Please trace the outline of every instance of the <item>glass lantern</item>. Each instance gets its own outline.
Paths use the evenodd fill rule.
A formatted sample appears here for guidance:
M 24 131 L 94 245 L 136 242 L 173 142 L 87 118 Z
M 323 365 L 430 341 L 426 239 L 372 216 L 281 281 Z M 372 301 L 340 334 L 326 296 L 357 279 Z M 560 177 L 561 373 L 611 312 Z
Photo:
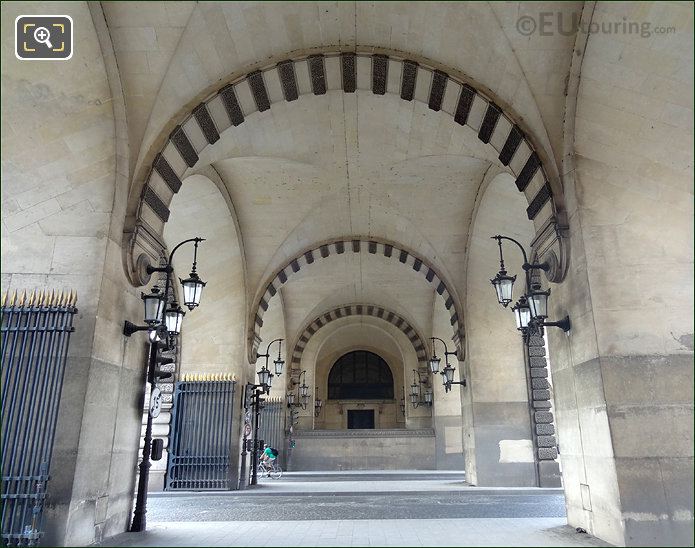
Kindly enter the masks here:
M 429 361 L 430 371 L 433 373 L 438 373 L 441 360 L 440 358 L 435 355 L 434 354 Z
M 259 384 L 262 385 L 268 385 L 269 387 L 270 379 L 270 371 L 264 367 L 262 369 L 257 372 Z
M 279 358 L 273 361 L 275 368 L 275 373 L 277 376 L 281 376 L 283 371 L 284 364 L 284 360 L 279 359 Z
M 160 291 L 158 287 L 154 286 L 152 289 L 150 294 L 141 293 L 141 297 L 144 303 L 144 320 L 148 325 L 153 325 L 161 322 L 164 310 L 164 295 Z
M 543 291 L 539 289 L 532 291 L 528 297 L 528 301 L 531 317 L 535 319 L 544 319 L 548 317 L 547 308 L 547 304 L 550 293 L 550 289 Z
M 526 329 L 531 319 L 531 313 L 526 298 L 522 296 L 516 304 L 512 308 L 513 313 L 514 311 L 516 321 L 517 329 L 520 330 Z
M 453 382 L 454 380 L 454 376 L 455 368 L 447 364 L 442 373 L 443 379 L 443 384 L 449 384 Z
M 181 330 L 182 321 L 185 313 L 179 305 L 174 301 L 165 312 L 165 324 L 168 332 L 173 335 L 178 335 Z
M 205 287 L 206 283 L 201 280 L 196 272 L 194 270 L 187 279 L 179 279 L 183 289 L 183 303 L 191 310 L 197 307 L 200 303 L 203 288 Z
M 505 307 L 512 301 L 513 285 L 516 279 L 516 276 L 508 276 L 506 270 L 500 270 L 496 276 L 492 279 L 490 281 L 495 289 L 499 304 Z

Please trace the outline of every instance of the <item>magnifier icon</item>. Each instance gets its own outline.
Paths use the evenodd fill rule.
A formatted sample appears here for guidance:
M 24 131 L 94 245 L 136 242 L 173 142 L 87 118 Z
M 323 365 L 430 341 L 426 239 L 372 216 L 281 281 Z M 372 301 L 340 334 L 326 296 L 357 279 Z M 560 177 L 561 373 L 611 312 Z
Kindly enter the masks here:
M 52 44 L 50 41 L 50 32 L 44 27 L 39 27 L 35 29 L 33 35 L 34 39 L 39 43 L 44 44 L 51 49 L 53 48 Z

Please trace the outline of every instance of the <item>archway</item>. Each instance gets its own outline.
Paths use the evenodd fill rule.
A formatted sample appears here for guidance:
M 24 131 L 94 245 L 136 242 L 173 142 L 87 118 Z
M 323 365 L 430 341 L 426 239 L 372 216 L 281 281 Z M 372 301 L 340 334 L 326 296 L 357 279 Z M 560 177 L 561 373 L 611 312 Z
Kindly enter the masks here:
M 304 95 L 319 96 L 337 90 L 346 94 L 370 91 L 375 95 L 396 94 L 403 100 L 421 102 L 430 110 L 445 112 L 451 116 L 451 123 L 464 126 L 475 132 L 480 143 L 485 144 L 492 159 L 515 177 L 516 188 L 527 196 L 527 217 L 534 221 L 538 233 L 551 240 L 555 237 L 547 227 L 565 224 L 562 193 L 559 183 L 548 177 L 542 163 L 545 154 L 534 146 L 531 138 L 523 130 L 518 116 L 506 113 L 492 100 L 471 86 L 440 70 L 398 57 L 379 54 L 329 52 L 296 59 L 289 59 L 260 71 L 254 71 L 241 79 L 220 89 L 181 120 L 153 162 L 151 171 L 137 200 L 131 203 L 133 226 L 125 229 L 134 233 L 128 270 L 136 286 L 142 283 L 142 275 L 137 266 L 137 260 L 141 253 L 153 255 L 146 236 L 140 237 L 140 231 L 155 237 L 160 233 L 169 216 L 168 203 L 181 186 L 181 179 L 220 138 L 220 134 L 229 128 L 241 125 L 251 113 L 265 111 L 279 101 L 294 101 Z M 560 282 L 566 269 L 565 253 L 557 252 L 560 262 L 549 277 Z

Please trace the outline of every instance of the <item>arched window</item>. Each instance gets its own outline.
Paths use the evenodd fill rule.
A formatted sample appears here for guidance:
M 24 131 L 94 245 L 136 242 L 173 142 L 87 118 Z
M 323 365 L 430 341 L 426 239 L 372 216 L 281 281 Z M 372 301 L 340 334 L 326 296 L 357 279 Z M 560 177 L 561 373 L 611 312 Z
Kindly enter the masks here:
M 390 369 L 386 362 L 378 355 L 367 351 L 353 351 L 342 356 L 335 362 L 330 371 L 328 379 L 328 399 L 393 399 L 394 395 L 393 377 Z

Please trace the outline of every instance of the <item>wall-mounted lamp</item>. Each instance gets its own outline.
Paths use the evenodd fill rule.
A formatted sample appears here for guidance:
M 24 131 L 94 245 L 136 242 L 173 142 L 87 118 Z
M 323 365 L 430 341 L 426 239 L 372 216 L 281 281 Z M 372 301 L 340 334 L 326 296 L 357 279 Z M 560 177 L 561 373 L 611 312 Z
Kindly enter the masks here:
M 300 407 L 305 410 L 307 407 L 310 396 L 308 391 L 309 389 L 305 382 L 306 374 L 306 370 L 302 370 L 299 376 L 297 387 L 297 391 L 296 398 L 294 393 L 291 392 L 286 395 L 287 405 L 289 408 L 296 407 Z M 304 381 L 302 381 L 302 377 L 304 377 Z
M 147 274 L 158 272 L 166 274 L 164 293 L 161 293 L 158 287 L 154 286 L 149 294 L 140 293 L 144 306 L 144 326 L 138 326 L 126 320 L 123 329 L 123 334 L 128 337 L 139 331 L 147 331 L 150 344 L 150 356 L 148 363 L 147 380 L 150 384 L 150 398 L 155 389 L 156 365 L 163 362 L 157 350 L 162 346 L 173 346 L 169 343 L 169 338 L 179 335 L 185 313 L 174 299 L 169 305 L 168 301 L 173 269 L 173 257 L 178 249 L 186 243 L 194 242 L 194 255 L 190 279 L 180 280 L 184 295 L 184 302 L 191 310 L 199 305 L 203 287 L 207 284 L 200 280 L 196 272 L 198 244 L 205 239 L 196 237 L 179 242 L 172 250 L 165 265 L 160 267 L 147 266 Z M 143 455 L 139 467 L 139 476 L 135 508 L 130 529 L 133 532 L 145 531 L 146 527 L 146 511 L 152 441 L 152 414 L 148 413 L 143 446 Z M 165 378 L 163 374 L 158 374 L 160 379 Z
M 413 369 L 413 382 L 410 386 L 411 389 L 410 396 L 411 403 L 414 408 L 424 405 L 432 406 L 433 400 L 433 394 L 432 390 L 428 385 L 423 395 L 421 385 L 429 383 L 427 377 L 423 379 L 419 371 Z
M 546 321 L 548 314 L 548 299 L 551 293 L 550 289 L 542 290 L 540 284 L 532 283 L 530 274 L 531 270 L 542 270 L 547 272 L 550 268 L 549 263 L 529 264 L 525 249 L 519 242 L 512 238 L 500 235 L 490 237 L 497 240 L 500 254 L 500 270 L 496 276 L 490 280 L 495 290 L 499 303 L 506 307 L 513 298 L 513 285 L 516 277 L 507 276 L 503 259 L 502 240 L 509 240 L 518 246 L 522 253 L 524 261 L 522 268 L 525 272 L 525 292 L 512 308 L 516 318 L 517 329 L 526 335 L 530 328 L 559 327 L 565 332 L 569 331 L 571 326 L 569 316 L 565 316 L 562 320 L 554 322 Z
M 435 341 L 437 340 L 441 342 L 445 349 L 445 367 L 441 372 L 443 385 L 447 393 L 451 390 L 451 386 L 455 384 L 467 386 L 466 379 L 462 377 L 460 381 L 454 381 L 454 376 L 455 368 L 449 364 L 449 355 L 456 355 L 456 352 L 448 351 L 448 348 L 445 342 L 441 338 L 435 337 L 431 337 L 432 343 L 433 355 L 430 359 L 430 370 L 434 373 L 438 372 L 440 359 L 436 356 Z M 432 364 L 436 361 L 436 369 Z

